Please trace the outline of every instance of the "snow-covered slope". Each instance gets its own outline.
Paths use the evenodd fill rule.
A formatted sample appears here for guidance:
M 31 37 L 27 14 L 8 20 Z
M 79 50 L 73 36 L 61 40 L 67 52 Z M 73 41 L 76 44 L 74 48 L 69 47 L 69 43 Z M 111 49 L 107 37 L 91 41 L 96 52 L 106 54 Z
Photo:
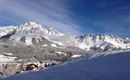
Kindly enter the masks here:
M 38 72 L 31 72 L 18 75 L 17 75 L 3 79 L 0 80 L 130 80 L 130 52 L 120 52 L 122 53 L 108 55 L 106 56 L 103 55 L 89 60 L 90 59 L 84 58 L 79 58 L 71 62 L 67 62 L 63 64 L 54 66 L 43 70 Z
M 130 41 L 128 39 L 124 39 L 119 37 L 115 35 L 107 34 L 101 34 L 103 35 L 99 34 L 100 35 L 96 34 L 98 35 L 94 34 L 88 34 L 81 36 L 77 37 L 78 42 L 79 42 L 77 46 L 78 46 L 82 49 L 85 49 L 89 51 L 90 50 L 95 50 L 93 51 L 97 50 L 96 51 L 102 50 L 103 51 L 110 50 L 121 49 L 125 49 L 130 48 Z
M 7 26 L 5 27 L 0 27 L 0 38 L 4 37 L 5 36 L 10 35 L 14 33 L 16 28 L 15 26 Z

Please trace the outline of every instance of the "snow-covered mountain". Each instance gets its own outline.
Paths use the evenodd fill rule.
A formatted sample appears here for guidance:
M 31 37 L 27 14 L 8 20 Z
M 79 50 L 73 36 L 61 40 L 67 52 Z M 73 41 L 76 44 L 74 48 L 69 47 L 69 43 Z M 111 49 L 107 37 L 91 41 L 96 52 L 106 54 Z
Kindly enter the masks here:
M 89 34 L 78 36 L 79 37 L 75 36 L 74 38 L 69 37 L 69 36 L 62 33 L 53 28 L 52 27 L 47 29 L 42 27 L 41 25 L 34 22 L 28 22 L 21 25 L 17 26 L 1 27 L 0 34 L 0 38 L 7 38 L 8 36 L 9 40 L 11 40 L 20 41 L 26 43 L 26 45 L 38 44 L 45 45 L 47 44 L 41 44 L 45 42 L 45 41 L 50 43 L 55 43 L 50 45 L 54 46 L 58 45 L 62 46 L 67 45 L 65 46 L 70 46 L 77 47 L 81 49 L 83 49 L 87 51 L 108 51 L 122 49 L 126 49 L 130 48 L 130 39 L 126 38 L 126 39 L 119 37 L 115 35 L 107 34 Z
M 8 35 L 11 35 L 7 37 L 9 37 L 9 40 L 21 41 L 27 43 L 25 44 L 29 45 L 36 43 L 39 43 L 46 39 L 50 40 L 48 39 L 51 37 L 57 37 L 64 36 L 64 34 L 60 32 L 59 33 L 56 29 L 52 28 L 53 27 L 47 29 L 42 27 L 41 25 L 34 22 L 28 22 L 19 26 L 13 27 L 14 26 L 8 27 L 1 27 L 0 38 L 2 38 Z
M 18 75 L 16 75 L 2 79 L 0 80 L 130 80 L 130 57 L 130 52 L 120 52 L 120 53 L 108 55 L 106 56 L 103 55 L 90 60 L 84 57 L 78 58 L 73 60 L 69 62 L 64 63 L 59 65 L 53 66 L 49 68 L 46 68 L 40 71 L 36 72 L 31 72 Z
M 79 36 L 76 38 L 78 41 L 79 42 L 78 45 L 81 49 L 85 49 L 89 51 L 91 50 L 102 51 L 106 51 L 110 50 L 111 52 L 111 50 L 120 49 L 125 49 L 130 48 L 130 43 L 129 39 L 124 39 L 115 35 L 107 34 L 88 34 Z
M 59 32 L 55 29 L 52 27 L 48 29 L 43 28 L 41 25 L 34 22 L 28 22 L 26 23 L 21 25 L 16 28 L 16 33 L 19 34 L 17 33 L 29 34 L 33 34 L 35 37 L 35 34 L 39 34 L 39 36 L 41 32 L 41 36 L 43 34 L 54 36 L 63 36 L 64 34 Z

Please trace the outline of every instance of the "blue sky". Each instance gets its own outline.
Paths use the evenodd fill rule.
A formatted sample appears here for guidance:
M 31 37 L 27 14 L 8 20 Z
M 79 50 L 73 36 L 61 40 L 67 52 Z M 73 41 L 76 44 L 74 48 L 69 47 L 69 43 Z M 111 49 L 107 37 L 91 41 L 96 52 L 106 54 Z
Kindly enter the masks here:
M 107 33 L 119 35 L 119 36 L 130 37 L 130 1 L 128 0 L 0 0 L 1 2 L 0 7 L 1 5 L 0 13 L 1 11 L 1 15 L 0 20 L 1 26 L 15 25 L 19 25 L 25 22 L 32 21 L 34 21 L 42 25 L 44 26 L 42 27 L 47 27 L 52 26 L 64 32 L 70 32 L 78 34 L 93 33 L 98 34 Z

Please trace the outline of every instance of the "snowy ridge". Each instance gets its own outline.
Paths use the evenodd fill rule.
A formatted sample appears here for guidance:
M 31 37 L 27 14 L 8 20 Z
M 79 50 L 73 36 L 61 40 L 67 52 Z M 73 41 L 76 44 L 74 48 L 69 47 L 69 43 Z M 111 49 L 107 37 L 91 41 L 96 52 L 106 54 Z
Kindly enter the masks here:
M 61 36 L 65 34 L 59 32 L 55 29 L 52 27 L 48 29 L 42 27 L 41 25 L 34 22 L 29 22 L 24 24 L 23 24 L 19 26 L 16 28 L 16 32 L 19 32 L 28 34 L 33 33 L 34 34 L 38 34 L 36 33 L 41 34 L 39 33 L 53 36 Z
M 0 38 L 6 35 L 13 34 L 11 33 L 15 32 L 16 27 L 14 26 L 7 26 L 5 27 L 0 27 Z
M 108 50 L 121 49 L 125 49 L 130 48 L 130 41 L 129 41 L 126 39 L 121 38 L 115 35 L 108 34 L 104 34 L 100 35 L 99 33 L 99 35 L 93 34 L 88 34 L 86 35 L 77 37 L 78 43 L 79 41 L 78 45 L 81 49 L 92 50 L 98 50 L 96 51 L 101 50 Z

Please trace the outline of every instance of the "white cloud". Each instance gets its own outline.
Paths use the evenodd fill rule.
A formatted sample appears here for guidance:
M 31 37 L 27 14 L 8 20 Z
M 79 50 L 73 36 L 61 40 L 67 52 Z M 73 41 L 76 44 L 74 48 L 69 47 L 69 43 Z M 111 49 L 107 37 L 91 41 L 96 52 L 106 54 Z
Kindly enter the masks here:
M 65 0 L 3 0 L 2 3 L 2 11 L 6 13 L 7 15 L 11 16 L 17 16 L 17 17 L 22 19 L 23 20 L 31 21 L 35 21 L 43 25 L 52 26 L 65 32 L 70 32 L 79 33 L 80 26 L 75 23 L 75 19 L 74 21 L 69 14 L 71 13 L 67 8 L 67 6 L 64 1 Z M 12 19 L 8 19 L 11 20 L 17 21 L 18 20 Z M 6 15 L 3 15 L 3 19 L 6 16 Z

